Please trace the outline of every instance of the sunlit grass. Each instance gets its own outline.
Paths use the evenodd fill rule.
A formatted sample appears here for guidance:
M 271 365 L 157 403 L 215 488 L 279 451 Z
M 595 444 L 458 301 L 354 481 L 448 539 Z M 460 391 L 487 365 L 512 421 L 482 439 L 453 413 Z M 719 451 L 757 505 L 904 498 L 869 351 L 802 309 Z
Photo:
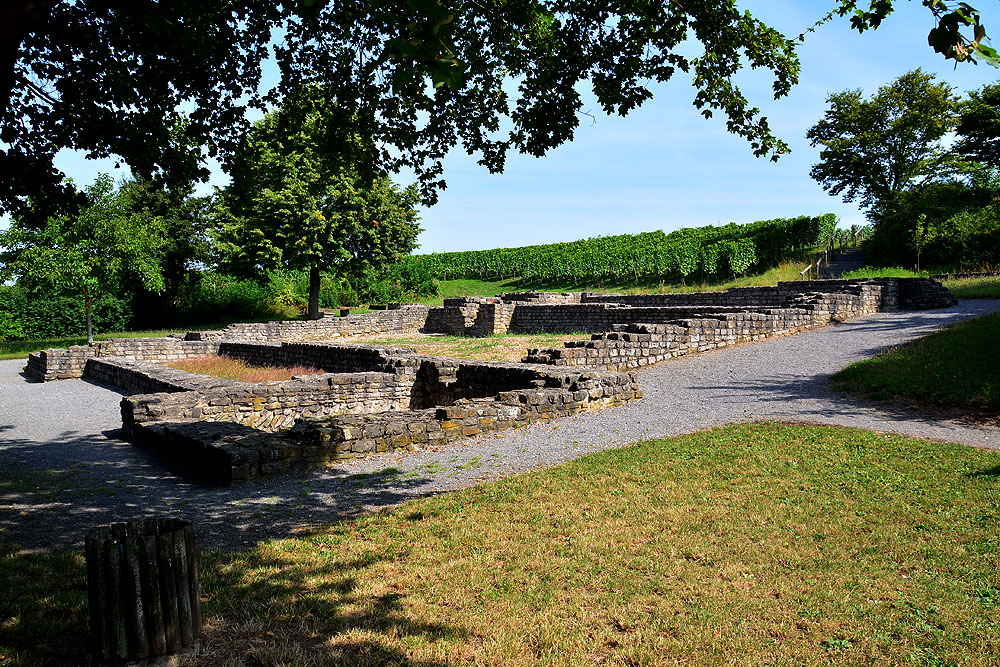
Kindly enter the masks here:
M 442 665 L 885 664 L 988 666 L 1000 662 L 1000 543 L 997 536 L 1000 454 L 845 428 L 758 424 L 721 428 L 592 455 L 571 463 L 409 503 L 392 510 L 316 530 L 304 536 L 261 544 L 247 553 L 206 553 L 201 563 L 205 650 L 191 665 Z M 82 559 L 10 553 L 0 563 L 0 653 L 11 664 L 81 664 L 85 663 Z
M 833 381 L 839 388 L 876 399 L 887 400 L 899 397 L 923 401 L 942 406 L 955 407 L 977 412 L 1000 414 L 1000 357 L 996 349 L 1000 336 L 1000 314 L 993 314 L 959 323 L 891 350 L 874 358 L 855 363 L 834 376 Z
M 1000 298 L 1000 276 L 993 277 L 971 278 L 946 280 L 942 283 L 959 299 L 983 298 Z
M 548 347 L 561 347 L 563 342 L 590 338 L 590 333 L 541 333 L 539 334 L 523 334 L 497 335 L 482 337 L 466 337 L 443 335 L 382 336 L 357 341 L 366 344 L 391 345 L 408 347 L 423 355 L 453 357 L 486 361 L 500 361 L 519 362 L 526 355 L 529 348 Z

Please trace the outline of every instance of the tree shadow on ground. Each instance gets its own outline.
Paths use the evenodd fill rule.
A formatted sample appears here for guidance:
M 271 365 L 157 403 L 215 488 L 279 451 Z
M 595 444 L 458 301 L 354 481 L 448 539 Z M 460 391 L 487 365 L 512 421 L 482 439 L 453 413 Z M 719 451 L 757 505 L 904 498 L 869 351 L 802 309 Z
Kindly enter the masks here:
M 193 521 L 200 548 L 250 548 L 261 540 L 294 534 L 312 526 L 324 525 L 424 495 L 431 473 L 388 468 L 374 473 L 353 474 L 349 469 L 332 466 L 300 474 L 274 478 L 237 487 L 221 487 L 196 480 L 151 451 L 119 439 L 120 430 L 108 430 L 99 435 L 84 435 L 71 431 L 44 442 L 0 436 L 0 541 L 46 552 L 81 548 L 87 530 L 127 519 L 169 516 Z
M 261 552 L 241 554 L 202 554 L 200 568 L 204 623 L 201 654 L 181 664 L 295 664 L 408 665 L 426 667 L 449 664 L 443 660 L 411 658 L 402 646 L 447 640 L 463 641 L 466 630 L 409 616 L 404 608 L 405 593 L 389 582 L 388 588 L 371 591 L 359 585 L 357 577 L 384 566 L 392 557 L 387 553 L 370 553 L 360 557 L 340 555 L 328 550 L 324 565 L 300 564 L 291 557 Z M 0 624 L 0 656 L 22 664 L 87 665 L 90 653 L 84 560 L 70 555 L 40 555 L 0 548 L 0 580 L 5 594 L 0 595 L 0 616 L 17 619 L 17 623 Z
M 765 378 L 741 379 L 738 384 L 709 384 L 693 385 L 693 389 L 704 391 L 707 402 L 732 400 L 734 394 L 750 394 L 759 405 L 756 411 L 761 418 L 817 420 L 828 419 L 840 424 L 854 419 L 860 424 L 870 421 L 914 424 L 917 431 L 922 427 L 939 427 L 950 420 L 968 428 L 982 429 L 978 416 L 956 409 L 947 409 L 903 399 L 881 400 L 869 399 L 834 390 L 831 383 L 832 373 L 820 373 L 804 381 L 800 375 L 776 373 L 769 373 Z M 832 393 L 836 400 L 829 400 Z

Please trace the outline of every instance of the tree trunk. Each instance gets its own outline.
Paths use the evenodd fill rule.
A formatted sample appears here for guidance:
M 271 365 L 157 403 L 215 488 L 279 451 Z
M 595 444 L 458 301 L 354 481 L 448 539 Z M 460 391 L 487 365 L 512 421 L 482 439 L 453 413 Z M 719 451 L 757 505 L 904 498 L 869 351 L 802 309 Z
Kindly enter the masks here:
M 92 305 L 93 299 L 88 296 L 85 296 L 85 309 L 86 317 L 87 339 L 88 344 L 93 342 L 92 313 Z
M 316 320 L 320 318 L 319 309 L 320 273 L 319 265 L 310 266 L 309 282 L 308 320 Z

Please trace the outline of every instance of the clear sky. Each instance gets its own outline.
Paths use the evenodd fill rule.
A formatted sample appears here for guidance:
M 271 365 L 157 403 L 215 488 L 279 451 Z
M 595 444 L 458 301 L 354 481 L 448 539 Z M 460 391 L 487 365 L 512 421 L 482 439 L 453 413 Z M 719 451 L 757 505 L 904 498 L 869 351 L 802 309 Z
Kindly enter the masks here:
M 572 240 L 585 237 L 736 222 L 743 223 L 769 218 L 836 212 L 844 225 L 865 223 L 859 208 L 826 194 L 807 174 L 819 155 L 804 138 L 806 130 L 823 115 L 827 94 L 860 87 L 867 96 L 910 69 L 920 67 L 952 85 L 960 94 L 1000 79 L 1000 70 L 983 65 L 955 65 L 932 52 L 925 39 L 933 18 L 918 1 L 897 1 L 898 8 L 877 31 L 858 35 L 843 18 L 820 27 L 798 48 L 802 66 L 799 83 L 788 97 L 773 102 L 768 79 L 760 73 L 742 71 L 737 79 L 753 104 L 763 109 L 774 131 L 793 148 L 776 163 L 753 157 L 747 142 L 726 132 L 722 116 L 706 120 L 692 105 L 694 91 L 688 75 L 679 72 L 671 82 L 654 88 L 654 98 L 625 118 L 604 116 L 596 104 L 589 110 L 596 119 L 584 118 L 573 141 L 540 158 L 511 155 L 504 174 L 492 175 L 460 150 L 450 154 L 444 167 L 448 187 L 435 207 L 423 210 L 419 252 L 480 249 Z M 835 4 L 834 0 L 746 0 L 739 5 L 790 37 L 800 34 Z M 100 170 L 116 173 L 113 161 L 89 161 L 68 153 L 61 156 L 60 166 L 80 184 L 90 183 Z M 989 32 L 1000 35 L 1000 8 L 979 2 Z M 216 172 L 212 184 L 224 185 L 226 175 Z

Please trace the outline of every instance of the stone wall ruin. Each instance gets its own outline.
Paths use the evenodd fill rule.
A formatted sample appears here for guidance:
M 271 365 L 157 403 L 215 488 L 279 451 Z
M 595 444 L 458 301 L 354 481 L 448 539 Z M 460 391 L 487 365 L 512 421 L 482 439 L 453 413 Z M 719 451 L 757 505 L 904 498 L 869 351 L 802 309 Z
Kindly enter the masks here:
M 773 287 L 736 288 L 721 292 L 651 295 L 549 294 L 530 292 L 446 300 L 443 307 L 409 306 L 339 318 L 232 325 L 220 331 L 148 339 L 120 339 L 31 354 L 24 373 L 39 380 L 84 377 L 116 387 L 128 395 L 122 401 L 123 430 L 132 440 L 152 446 L 167 456 L 191 462 L 199 474 L 219 483 L 235 484 L 377 453 L 444 443 L 463 437 L 636 400 L 643 395 L 631 370 L 679 356 L 800 331 L 880 311 L 945 307 L 955 302 L 952 295 L 931 279 L 877 279 L 783 282 Z M 529 350 L 523 363 L 492 363 L 418 355 L 408 348 L 330 343 L 367 335 L 414 333 L 418 332 L 476 336 L 543 331 L 586 332 L 591 339 L 568 342 L 559 348 Z M 305 365 L 323 370 L 324 374 L 299 376 L 288 381 L 253 384 L 217 379 L 167 368 L 160 362 L 217 353 L 261 365 Z

